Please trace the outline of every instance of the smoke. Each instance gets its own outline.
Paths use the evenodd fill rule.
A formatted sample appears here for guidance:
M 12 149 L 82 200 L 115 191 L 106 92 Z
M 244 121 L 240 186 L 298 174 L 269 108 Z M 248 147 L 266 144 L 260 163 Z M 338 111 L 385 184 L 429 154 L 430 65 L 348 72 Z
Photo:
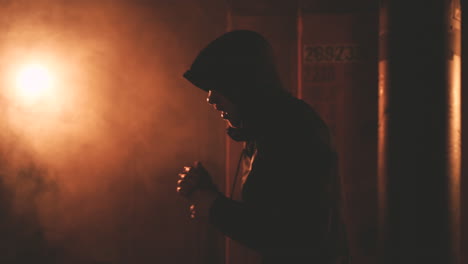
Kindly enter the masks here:
M 1 53 L 0 138 L 0 227 L 2 231 L 0 263 L 172 263 L 217 261 L 221 259 L 222 239 L 206 225 L 196 221 L 189 222 L 185 208 L 187 204 L 175 194 L 175 180 L 181 167 L 196 160 L 202 160 L 222 186 L 224 159 L 224 124 L 204 102 L 206 95 L 182 79 L 181 75 L 202 46 L 224 31 L 224 4 L 218 1 L 124 1 L 71 1 L 18 0 L 0 1 Z M 31 105 L 24 105 L 14 96 L 10 80 L 15 68 L 31 60 L 45 62 L 58 77 L 54 97 Z

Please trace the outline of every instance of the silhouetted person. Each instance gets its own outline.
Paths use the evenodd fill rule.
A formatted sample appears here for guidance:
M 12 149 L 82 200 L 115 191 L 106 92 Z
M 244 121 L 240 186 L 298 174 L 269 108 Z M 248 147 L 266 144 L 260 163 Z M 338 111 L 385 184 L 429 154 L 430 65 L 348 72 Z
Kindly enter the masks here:
M 264 263 L 301 264 L 307 263 L 328 264 L 346 263 L 347 248 L 344 230 L 340 215 L 339 188 L 336 172 L 336 155 L 331 145 L 327 126 L 313 109 L 303 101 L 294 97 L 284 90 L 275 66 L 270 45 L 262 36 L 255 32 L 244 30 L 236 30 L 220 36 L 201 51 L 184 77 L 196 86 L 208 92 L 208 101 L 228 123 L 228 134 L 233 140 L 245 142 L 242 156 L 244 168 L 240 169 L 239 181 L 242 186 L 242 200 L 234 200 L 221 193 L 213 183 L 207 170 L 197 161 L 194 166 L 185 166 L 177 185 L 178 194 L 189 199 L 195 206 L 196 215 L 206 215 L 210 222 L 227 236 L 260 253 Z

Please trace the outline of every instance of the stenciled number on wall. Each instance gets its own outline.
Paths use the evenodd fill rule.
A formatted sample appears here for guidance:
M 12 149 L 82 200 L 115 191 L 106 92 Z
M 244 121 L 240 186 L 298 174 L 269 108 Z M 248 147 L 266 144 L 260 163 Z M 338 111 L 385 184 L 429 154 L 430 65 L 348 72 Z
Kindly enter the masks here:
M 355 45 L 305 45 L 303 55 L 304 53 L 304 63 L 343 63 L 358 62 L 363 60 L 363 55 L 362 47 Z
M 315 64 L 311 65 L 304 65 L 303 70 L 304 81 L 307 82 L 331 82 L 336 81 L 336 70 L 335 65 L 331 64 Z

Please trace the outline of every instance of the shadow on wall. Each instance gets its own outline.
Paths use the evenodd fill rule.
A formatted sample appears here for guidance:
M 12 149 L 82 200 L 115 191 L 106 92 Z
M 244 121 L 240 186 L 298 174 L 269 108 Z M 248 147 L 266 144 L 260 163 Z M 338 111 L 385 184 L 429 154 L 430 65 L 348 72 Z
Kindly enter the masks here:
M 3 235 L 0 241 L 0 263 L 140 263 L 219 263 L 223 258 L 223 238 L 209 227 L 188 219 L 187 204 L 175 194 L 175 182 L 180 168 L 197 159 L 204 161 L 222 187 L 224 166 L 224 123 L 205 102 L 205 95 L 180 77 L 199 50 L 209 41 L 225 30 L 225 7 L 223 1 L 103 1 L 19 0 L 15 1 L 0 1 L 0 20 L 1 32 L 0 91 L 0 229 Z M 45 64 L 55 76 L 53 91 L 28 103 L 16 92 L 12 80 L 15 69 L 31 61 Z

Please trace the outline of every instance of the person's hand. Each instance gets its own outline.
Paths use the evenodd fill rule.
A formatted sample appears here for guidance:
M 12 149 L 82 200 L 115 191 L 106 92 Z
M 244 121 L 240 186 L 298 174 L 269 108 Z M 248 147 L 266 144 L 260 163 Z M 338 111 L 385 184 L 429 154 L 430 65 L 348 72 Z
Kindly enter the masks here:
M 209 209 L 218 195 L 218 191 L 212 180 L 211 176 L 201 163 L 197 161 L 193 166 L 185 166 L 179 175 L 179 179 L 177 182 L 177 191 L 180 195 L 193 203 L 190 207 L 190 217 L 195 218 L 195 213 L 203 215 L 207 215 Z
M 198 160 L 193 166 L 184 166 L 183 171 L 179 175 L 179 179 L 177 183 L 177 192 L 182 196 L 186 198 L 190 199 L 196 190 L 209 191 L 216 191 L 217 189 L 212 180 L 211 176 L 208 172 Z

